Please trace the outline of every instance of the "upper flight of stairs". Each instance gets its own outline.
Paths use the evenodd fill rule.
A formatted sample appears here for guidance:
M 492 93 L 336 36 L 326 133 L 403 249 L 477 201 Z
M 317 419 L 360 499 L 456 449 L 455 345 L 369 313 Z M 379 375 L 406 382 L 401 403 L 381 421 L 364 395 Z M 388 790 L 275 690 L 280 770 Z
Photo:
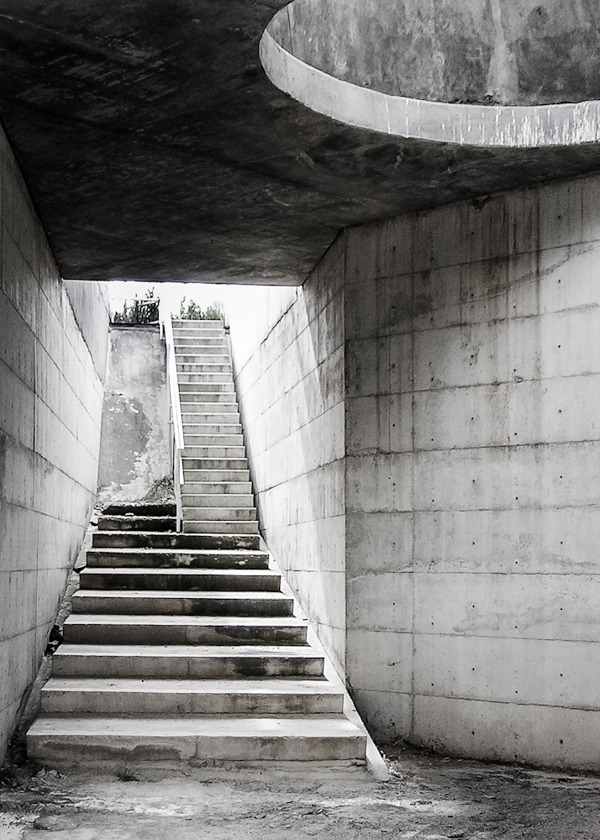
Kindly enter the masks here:
M 217 533 L 258 535 L 258 525 L 236 397 L 229 349 L 225 332 L 220 321 L 180 321 L 173 324 L 185 446 L 183 465 L 185 483 L 182 489 L 183 517 L 183 531 L 191 533 Z
M 175 322 L 174 327 L 185 436 L 183 503 L 184 533 L 175 533 L 174 508 L 114 505 L 101 515 L 73 603 L 73 612 L 64 624 L 64 642 L 53 656 L 53 675 L 42 691 L 42 712 L 28 733 L 28 755 L 50 765 L 73 765 L 103 760 L 118 764 L 148 761 L 359 760 L 365 759 L 366 736 L 343 715 L 343 691 L 323 677 L 324 658 L 307 644 L 307 620 L 295 616 L 294 598 L 282 593 L 280 576 L 259 546 L 259 534 L 225 336 L 220 322 Z

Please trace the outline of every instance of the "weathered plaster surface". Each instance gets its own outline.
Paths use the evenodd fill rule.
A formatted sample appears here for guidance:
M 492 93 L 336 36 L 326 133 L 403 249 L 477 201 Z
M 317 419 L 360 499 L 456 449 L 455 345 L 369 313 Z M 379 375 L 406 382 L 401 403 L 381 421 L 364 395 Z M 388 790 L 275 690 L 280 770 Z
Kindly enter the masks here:
M 70 569 L 78 552 L 93 503 L 96 484 L 108 311 L 104 291 L 92 282 L 76 293 L 62 282 L 18 168 L 4 135 L 0 133 L 0 251 L 0 574 L 0 761 L 4 754 L 24 692 L 35 677 Z M 93 320 L 95 335 L 92 353 L 84 338 L 87 324 Z
M 169 408 L 166 380 L 165 346 L 160 337 L 158 325 L 144 326 L 111 325 L 109 335 L 108 369 L 102 416 L 102 435 L 98 484 L 98 500 L 101 505 L 122 501 L 137 501 L 163 495 L 165 482 L 171 478 Z

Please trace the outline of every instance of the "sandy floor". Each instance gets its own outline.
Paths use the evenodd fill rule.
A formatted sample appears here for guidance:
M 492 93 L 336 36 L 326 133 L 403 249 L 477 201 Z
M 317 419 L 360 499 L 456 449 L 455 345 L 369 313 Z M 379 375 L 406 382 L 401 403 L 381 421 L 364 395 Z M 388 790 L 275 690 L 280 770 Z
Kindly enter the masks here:
M 25 769 L 3 773 L 0 791 L 0 840 L 102 840 L 225 840 L 323 837 L 332 840 L 392 837 L 396 840 L 438 840 L 442 838 L 566 840 L 573 838 L 600 838 L 600 778 L 444 759 L 407 750 L 388 751 L 393 773 L 390 782 L 377 782 L 360 768 L 341 771 L 324 768 L 293 770 L 289 766 L 276 769 L 198 768 L 185 772 L 161 769 L 122 768 L 117 775 L 63 774 Z

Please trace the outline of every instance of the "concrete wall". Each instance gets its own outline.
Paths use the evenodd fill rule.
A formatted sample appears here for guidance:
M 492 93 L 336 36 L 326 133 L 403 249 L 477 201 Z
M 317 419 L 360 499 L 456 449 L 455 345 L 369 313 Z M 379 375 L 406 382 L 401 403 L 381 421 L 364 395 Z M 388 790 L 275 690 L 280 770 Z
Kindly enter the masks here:
M 262 527 L 269 547 L 337 666 L 342 671 L 345 655 L 344 441 L 342 249 L 338 241 L 330 250 L 327 261 L 316 268 L 302 289 L 236 289 L 235 304 L 229 306 L 236 387 L 242 406 L 244 428 Z
M 398 737 L 450 754 L 599 769 L 597 746 L 600 729 L 600 582 L 597 559 L 600 523 L 600 178 L 587 178 L 444 207 L 382 223 L 346 230 L 299 292 L 256 290 L 241 302 L 239 324 L 254 325 L 244 342 L 236 338 L 236 320 L 232 324 L 239 387 L 265 536 L 348 680 L 359 709 L 380 742 Z
M 102 438 L 98 486 L 98 499 L 100 506 L 122 501 L 162 500 L 172 475 L 170 460 L 171 440 L 168 393 L 166 383 L 166 369 L 165 346 L 161 340 L 158 325 L 111 325 L 107 375 L 102 418 Z
M 347 402 L 346 440 L 348 677 L 360 707 L 379 738 L 399 736 L 444 752 L 480 757 L 600 768 L 597 746 L 600 729 L 600 580 L 597 557 L 600 534 L 600 340 L 600 179 L 592 178 L 456 205 L 347 233 L 345 302 Z
M 103 372 L 108 314 L 104 291 L 93 282 L 70 298 L 58 274 L 53 258 L 6 139 L 0 130 L 0 250 L 0 762 L 3 758 L 24 692 L 35 677 L 71 565 L 77 555 L 93 503 L 97 474 Z M 82 328 L 93 316 L 95 336 L 93 354 L 82 336 Z

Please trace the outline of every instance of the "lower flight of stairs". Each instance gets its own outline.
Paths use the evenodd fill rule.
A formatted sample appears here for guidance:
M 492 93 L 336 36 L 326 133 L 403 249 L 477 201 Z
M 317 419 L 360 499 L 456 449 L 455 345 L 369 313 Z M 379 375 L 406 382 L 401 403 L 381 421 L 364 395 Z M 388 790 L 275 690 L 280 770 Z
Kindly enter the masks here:
M 52 676 L 42 691 L 42 712 L 27 734 L 29 756 L 51 766 L 90 764 L 99 761 L 121 764 L 168 761 L 201 763 L 212 760 L 364 761 L 366 736 L 343 715 L 343 691 L 323 677 L 324 658 L 307 644 L 307 620 L 295 617 L 295 600 L 282 592 L 280 576 L 261 549 L 242 443 L 234 443 L 236 467 L 221 465 L 230 455 L 188 454 L 184 463 L 184 533 L 175 533 L 175 511 L 169 507 L 113 505 L 100 518 L 73 603 L 73 612 L 64 624 L 64 642 L 54 654 Z M 197 401 L 186 437 L 192 426 L 221 427 L 220 418 L 208 424 L 206 414 L 199 415 Z M 177 330 L 175 339 L 198 333 L 185 325 Z M 229 403 L 237 409 L 234 395 L 228 392 Z M 229 442 L 218 441 L 219 449 L 228 449 Z M 218 445 L 192 442 L 200 448 Z

